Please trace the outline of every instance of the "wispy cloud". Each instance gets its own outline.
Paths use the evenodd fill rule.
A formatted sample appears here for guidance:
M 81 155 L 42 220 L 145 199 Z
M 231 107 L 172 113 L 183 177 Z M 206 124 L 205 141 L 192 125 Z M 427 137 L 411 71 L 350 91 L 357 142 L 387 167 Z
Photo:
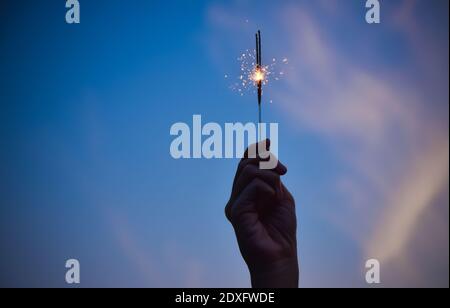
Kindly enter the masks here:
M 310 8 L 303 4 L 288 4 L 278 10 L 280 40 L 284 40 L 291 49 L 287 51 L 293 69 L 285 82 L 287 86 L 276 93 L 276 104 L 299 134 L 307 132 L 327 142 L 342 164 L 348 166 L 350 171 L 336 179 L 336 185 L 346 201 L 340 204 L 340 208 L 326 215 L 357 241 L 363 258 L 376 257 L 389 266 L 399 266 L 394 260 L 405 259 L 409 255 L 422 256 L 420 261 L 416 258 L 407 258 L 412 262 L 421 262 L 430 255 L 444 255 L 448 248 L 448 237 L 442 237 L 434 247 L 435 251 L 429 251 L 418 243 L 413 250 L 408 248 L 411 240 L 416 237 L 417 224 L 424 222 L 419 219 L 426 211 L 436 211 L 432 203 L 441 195 L 448 195 L 449 153 L 448 116 L 442 116 L 448 109 L 448 90 L 432 81 L 439 80 L 444 84 L 448 83 L 448 45 L 433 37 L 413 14 L 417 10 L 415 1 L 403 1 L 385 11 L 392 17 L 397 16 L 394 22 L 387 22 L 379 31 L 385 34 L 394 33 L 402 38 L 403 49 L 408 51 L 410 59 L 406 66 L 417 72 L 417 76 L 392 62 L 383 63 L 383 53 L 376 56 L 377 66 L 364 66 L 352 56 L 352 46 L 341 44 L 332 36 L 337 33 L 315 17 Z M 433 219 L 426 222 L 430 228 L 434 223 L 446 226 L 448 233 L 448 218 L 433 214 Z M 375 39 L 359 42 L 376 48 L 380 42 Z M 403 276 L 397 282 L 404 285 L 409 277 Z M 219 23 L 226 28 L 229 23 L 218 18 Z M 441 203 L 437 210 L 448 208 L 448 204 Z M 420 280 L 422 276 L 418 272 L 415 279 Z M 447 71 L 442 74 L 442 66 L 447 67 Z M 428 82 L 423 82 L 422 76 L 427 76 Z M 448 272 L 448 263 L 442 270 Z M 235 31 L 234 27 L 229 27 L 229 31 Z
M 367 247 L 367 255 L 376 257 L 383 261 L 393 258 L 406 257 L 402 254 L 420 219 L 427 207 L 431 206 L 438 195 L 447 189 L 448 185 L 449 155 L 449 147 L 448 140 L 438 140 L 436 144 L 425 150 L 419 154 L 416 160 L 409 163 L 410 169 L 403 174 L 403 179 L 388 196 L 388 203 L 382 217 L 370 243 Z M 442 230 L 442 232 L 447 232 L 448 228 Z
M 287 30 L 291 29 L 292 40 L 301 61 L 298 66 L 297 75 L 290 79 L 290 88 L 279 96 L 280 106 L 292 121 L 328 140 L 336 151 L 342 155 L 343 161 L 351 166 L 364 180 L 365 186 L 360 186 L 361 177 L 356 177 L 352 174 L 346 176 L 349 205 L 352 209 L 361 209 L 358 215 L 334 217 L 358 238 L 366 257 L 378 257 L 384 264 L 397 258 L 406 258 L 406 254 L 417 253 L 423 248 L 416 245 L 416 252 L 404 251 L 415 232 L 421 216 L 432 204 L 436 197 L 443 193 L 448 193 L 449 160 L 448 141 L 448 131 L 443 129 L 445 123 L 435 123 L 440 120 L 420 111 L 430 105 L 423 99 L 430 90 L 416 83 L 407 76 L 397 73 L 395 78 L 382 76 L 383 68 L 378 70 L 360 68 L 340 54 L 340 50 L 331 44 L 331 37 L 303 10 L 290 10 L 286 18 L 289 22 Z M 427 41 L 427 49 L 417 42 L 421 37 L 408 36 L 415 62 L 411 64 L 421 67 L 423 63 L 429 63 L 424 57 L 440 54 L 439 43 Z M 448 100 L 448 92 L 440 91 L 440 104 Z M 355 218 L 368 227 L 361 230 L 361 224 L 352 224 L 349 219 Z M 366 200 L 354 199 L 355 191 L 366 196 Z M 428 65 L 426 74 L 432 75 L 438 73 Z M 445 256 L 445 246 L 448 242 L 439 243 Z M 441 251 L 428 251 L 429 254 L 439 254 Z M 351 204 L 356 200 L 364 204 Z M 441 65 L 438 58 L 433 61 Z M 367 219 L 375 215 L 376 219 Z M 409 10 L 415 9 L 407 5 Z

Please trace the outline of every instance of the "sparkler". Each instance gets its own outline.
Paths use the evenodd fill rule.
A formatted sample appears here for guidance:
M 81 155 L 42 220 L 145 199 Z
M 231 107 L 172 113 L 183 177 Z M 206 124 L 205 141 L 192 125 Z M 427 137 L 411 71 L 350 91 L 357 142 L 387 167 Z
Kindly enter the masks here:
M 262 68 L 262 64 L 261 41 L 261 35 L 259 29 L 256 35 L 256 66 L 253 78 L 257 86 L 258 104 L 258 112 L 259 134 L 259 141 L 261 138 L 261 131 L 262 117 L 261 113 L 262 93 L 262 82 L 265 78 L 264 73 L 264 69 Z
M 289 62 L 287 58 L 282 58 L 280 62 L 275 58 L 274 58 L 263 66 L 262 62 L 261 37 L 261 32 L 259 31 L 255 34 L 256 40 L 256 50 L 250 50 L 248 49 L 239 56 L 237 60 L 240 64 L 240 70 L 238 75 L 230 74 L 225 74 L 225 79 L 233 78 L 234 82 L 230 86 L 231 89 L 238 92 L 240 96 L 244 96 L 244 94 L 249 92 L 257 95 L 258 101 L 258 124 L 259 122 L 258 138 L 259 142 L 261 137 L 262 117 L 262 106 L 263 86 L 267 86 L 269 82 L 281 80 L 285 74 L 285 70 Z M 268 102 L 272 103 L 271 98 Z

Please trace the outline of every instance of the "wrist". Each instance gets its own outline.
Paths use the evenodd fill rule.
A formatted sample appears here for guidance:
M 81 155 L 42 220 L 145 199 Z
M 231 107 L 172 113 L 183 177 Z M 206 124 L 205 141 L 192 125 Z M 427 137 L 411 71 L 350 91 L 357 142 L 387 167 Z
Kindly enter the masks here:
M 299 278 L 299 269 L 297 257 L 296 255 L 294 258 L 286 259 L 278 261 L 264 268 L 250 269 L 251 281 L 253 288 L 298 288 Z

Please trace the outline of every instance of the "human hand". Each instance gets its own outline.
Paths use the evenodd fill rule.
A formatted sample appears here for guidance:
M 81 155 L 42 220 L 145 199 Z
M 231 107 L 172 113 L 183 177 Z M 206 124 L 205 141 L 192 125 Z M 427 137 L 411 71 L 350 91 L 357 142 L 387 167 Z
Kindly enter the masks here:
M 279 178 L 287 173 L 287 169 L 280 161 L 273 170 L 265 170 L 258 168 L 262 157 L 267 157 L 267 155 L 259 155 L 255 158 L 249 158 L 248 149 L 238 167 L 234 181 L 231 196 L 226 206 L 225 211 L 227 218 L 233 225 L 241 253 L 250 271 L 252 286 L 256 288 L 294 288 L 298 287 L 299 272 L 297 254 L 295 200 Z M 267 139 L 266 150 L 270 151 L 270 141 Z

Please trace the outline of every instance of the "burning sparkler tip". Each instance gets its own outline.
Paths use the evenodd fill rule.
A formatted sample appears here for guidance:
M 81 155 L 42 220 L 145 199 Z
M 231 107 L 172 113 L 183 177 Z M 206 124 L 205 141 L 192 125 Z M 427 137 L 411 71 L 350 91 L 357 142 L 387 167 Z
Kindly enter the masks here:
M 241 97 L 246 93 L 252 93 L 257 96 L 259 106 L 262 102 L 262 96 L 264 95 L 263 86 L 267 86 L 272 81 L 279 81 L 285 74 L 287 69 L 285 70 L 279 70 L 278 66 L 282 64 L 284 65 L 288 62 L 287 58 L 270 58 L 266 66 L 262 64 L 261 45 L 261 32 L 259 29 L 255 34 L 256 44 L 254 49 L 247 49 L 243 52 L 241 52 L 237 58 L 239 65 L 238 71 L 236 75 L 226 75 L 226 79 L 233 79 L 233 84 L 229 87 L 234 91 L 236 91 Z

